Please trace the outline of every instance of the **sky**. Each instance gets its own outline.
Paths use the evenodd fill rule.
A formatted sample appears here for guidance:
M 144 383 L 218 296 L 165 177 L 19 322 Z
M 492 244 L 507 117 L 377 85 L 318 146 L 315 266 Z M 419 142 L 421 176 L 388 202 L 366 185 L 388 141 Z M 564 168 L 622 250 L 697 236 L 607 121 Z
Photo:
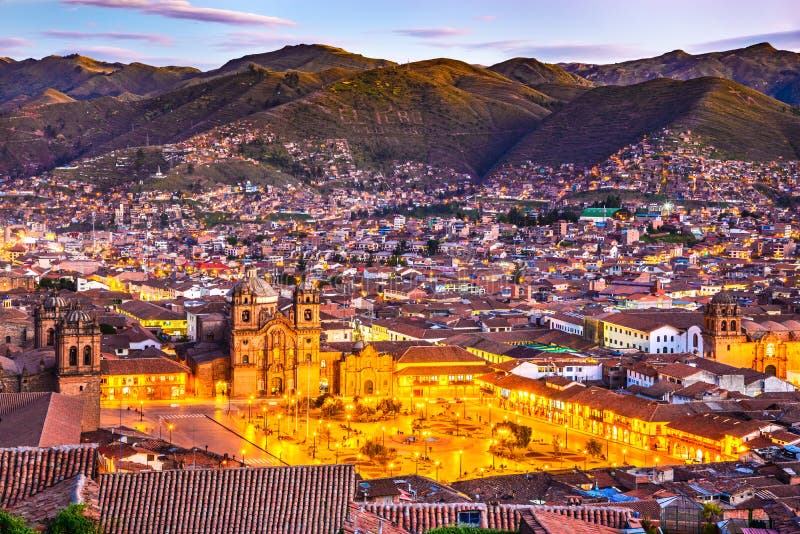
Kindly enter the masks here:
M 609 63 L 661 54 L 676 49 L 696 53 L 737 48 L 765 41 L 780 49 L 800 51 L 800 7 L 797 0 L 531 0 L 323 0 L 0 0 L 0 55 L 19 59 L 78 53 L 106 61 L 142 62 L 154 65 L 189 65 L 205 70 L 218 67 L 230 59 L 301 43 L 323 43 L 368 56 L 403 62 L 446 56 L 476 64 L 490 65 L 514 57 L 533 57 L 546 62 L 570 62 Z

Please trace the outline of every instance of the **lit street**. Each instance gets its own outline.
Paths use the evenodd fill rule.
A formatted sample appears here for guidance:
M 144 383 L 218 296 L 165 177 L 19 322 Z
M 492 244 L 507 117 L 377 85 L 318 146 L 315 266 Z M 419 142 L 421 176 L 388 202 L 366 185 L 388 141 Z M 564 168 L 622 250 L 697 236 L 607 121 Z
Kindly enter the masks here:
M 312 408 L 307 422 L 303 401 L 297 415 L 286 409 L 282 399 L 232 399 L 229 406 L 227 397 L 214 400 L 185 400 L 173 403 L 163 401 L 142 403 L 144 415 L 139 415 L 138 406 L 106 402 L 102 414 L 103 426 L 117 426 L 122 415 L 122 424 L 145 432 L 188 449 L 195 446 L 240 459 L 244 449 L 246 463 L 251 466 L 276 465 L 281 461 L 293 465 L 316 463 L 354 463 L 365 478 L 417 473 L 443 481 L 501 473 L 570 468 L 591 468 L 609 465 L 662 465 L 670 463 L 683 463 L 682 459 L 668 457 L 661 451 L 647 451 L 622 443 L 544 422 L 472 400 L 462 403 L 428 402 L 427 415 L 418 427 L 420 412 L 375 422 L 347 421 L 344 416 L 328 420 L 321 417 L 320 410 Z M 491 433 L 492 426 L 507 419 L 532 428 L 531 443 L 526 451 L 517 450 L 513 458 L 491 453 L 490 447 L 500 441 L 500 435 Z M 396 455 L 384 462 L 377 459 L 371 460 L 359 451 L 369 439 L 396 450 Z M 602 457 L 593 457 L 584 453 L 588 441 L 594 437 L 602 446 Z M 559 450 L 553 448 L 553 437 L 558 435 Z

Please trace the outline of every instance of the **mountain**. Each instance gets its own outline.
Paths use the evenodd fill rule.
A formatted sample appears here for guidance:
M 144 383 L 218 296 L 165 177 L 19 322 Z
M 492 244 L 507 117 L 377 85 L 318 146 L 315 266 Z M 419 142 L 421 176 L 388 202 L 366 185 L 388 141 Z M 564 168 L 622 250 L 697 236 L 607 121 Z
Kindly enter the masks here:
M 113 72 L 103 76 L 95 76 L 90 78 L 83 83 L 69 90 L 69 95 L 76 99 L 89 99 L 101 96 L 117 96 L 127 93 L 138 95 L 149 95 L 158 93 L 174 87 L 181 81 L 197 76 L 201 72 L 197 69 L 188 67 L 157 67 L 135 62 L 124 66 Z
M 705 77 L 684 81 L 661 78 L 629 86 L 605 86 L 592 89 L 546 118 L 537 129 L 519 142 L 503 159 L 502 163 L 514 163 L 529 160 L 553 164 L 568 162 L 592 164 L 602 161 L 622 147 L 639 140 L 644 135 L 665 128 L 691 131 L 701 136 L 704 142 L 714 146 L 721 156 L 738 159 L 768 160 L 777 158 L 800 159 L 800 117 L 784 104 L 758 92 L 726 79 Z
M 26 108 L 0 117 L 0 131 L 4 132 L 5 142 L 0 147 L 0 172 L 21 175 L 38 172 L 70 161 L 80 156 L 100 154 L 116 148 L 173 142 L 210 129 L 310 94 L 320 89 L 323 83 L 317 75 L 306 73 L 273 73 L 255 67 L 244 72 L 223 76 L 151 98 L 126 98 L 104 97 L 37 108 L 33 110 Z
M 139 95 L 146 95 L 166 90 L 176 86 L 180 82 L 201 72 L 197 69 L 186 67 L 154 67 L 138 63 L 127 65 L 119 63 L 108 63 L 75 54 L 67 56 L 48 56 L 40 60 L 28 59 L 18 62 L 4 63 L 0 62 L 0 105 L 17 99 L 24 102 L 48 89 L 54 89 L 76 99 L 88 99 L 103 96 L 115 96 L 127 92 Z
M 249 55 L 229 61 L 219 68 L 208 72 L 203 76 L 213 76 L 243 70 L 250 64 L 255 64 L 272 71 L 283 71 L 294 70 L 306 72 L 317 73 L 333 68 L 344 69 L 350 71 L 370 70 L 375 68 L 392 66 L 396 63 L 387 60 L 370 58 L 349 52 L 342 49 L 320 44 L 307 44 L 285 46 L 278 50 L 266 53 Z
M 727 78 L 792 105 L 800 105 L 800 54 L 789 51 L 777 50 L 767 43 L 762 43 L 748 47 L 727 51 L 693 55 L 677 50 L 655 57 L 605 65 L 574 63 L 560 64 L 566 71 L 580 76 L 598 85 L 631 85 L 659 77 L 683 80 L 709 76 Z
M 554 99 L 489 70 L 448 59 L 436 59 L 360 72 L 341 80 L 310 96 L 273 109 L 254 118 L 268 123 L 287 139 L 328 138 L 344 138 L 367 159 L 375 163 L 407 159 L 420 160 L 479 174 L 483 173 L 514 143 L 538 124 L 539 120 L 550 113 L 548 107 L 557 103 Z
M 704 76 L 697 58 L 713 56 L 733 74 L 755 78 L 761 68 L 776 91 L 778 68 L 789 67 L 798 54 L 777 51 L 766 45 L 696 57 L 680 51 L 614 69 L 616 85 L 603 85 L 601 66 L 573 65 L 566 69 L 527 58 L 515 58 L 487 68 L 449 59 L 436 59 L 399 65 L 321 45 L 300 45 L 232 60 L 217 70 L 204 73 L 190 68 L 108 63 L 77 55 L 0 62 L 0 173 L 25 177 L 83 157 L 104 154 L 116 149 L 175 142 L 222 125 L 247 119 L 248 125 L 267 128 L 285 141 L 345 138 L 360 161 L 382 166 L 393 160 L 416 160 L 480 175 L 504 163 L 524 161 L 595 163 L 647 134 L 666 128 L 694 131 L 721 156 L 746 159 L 800 158 L 799 110 L 725 78 Z M 794 95 L 796 71 L 782 71 L 783 95 Z M 679 71 L 691 79 L 684 81 L 655 76 L 660 72 L 679 73 L 678 64 L 697 64 Z M 648 80 L 627 85 L 638 76 Z M 589 72 L 588 81 L 575 72 Z
M 19 108 L 27 107 L 30 108 L 55 104 L 71 102 L 76 100 L 55 89 L 49 88 L 37 95 L 21 95 L 13 99 L 0 104 L 0 113 L 10 112 Z

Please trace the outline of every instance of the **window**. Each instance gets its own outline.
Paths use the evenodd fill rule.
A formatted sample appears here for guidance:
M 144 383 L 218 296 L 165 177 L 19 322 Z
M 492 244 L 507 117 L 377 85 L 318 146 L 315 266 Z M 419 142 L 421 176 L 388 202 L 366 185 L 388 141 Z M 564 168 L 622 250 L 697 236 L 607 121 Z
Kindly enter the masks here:
M 726 330 L 727 332 L 727 322 L 723 320 L 721 323 L 721 331 L 725 332 Z
M 697 333 L 693 334 L 693 347 L 696 348 L 699 346 Z
M 87 344 L 84 348 L 83 355 L 83 364 L 84 366 L 88 366 L 92 365 L 92 347 L 88 345 Z
M 72 345 L 69 349 L 69 365 L 72 366 L 77 366 L 78 364 L 78 351 L 77 347 L 73 346 Z
M 245 364 L 249 364 L 249 356 L 247 355 L 243 355 L 242 358 L 242 363 Z
M 320 368 L 326 368 L 326 360 L 321 360 L 320 363 Z
M 10 344 L 11 342 L 11 336 L 6 336 L 5 339 L 6 344 Z
M 478 510 L 466 510 L 458 512 L 458 526 L 464 526 L 481 527 L 481 512 Z
M 730 331 L 732 332 L 736 332 L 736 321 L 731 321 L 730 324 Z
M 250 321 L 250 311 L 248 310 L 244 310 L 241 314 L 241 320 L 246 323 Z
M 304 317 L 305 321 L 311 321 L 312 319 L 312 312 L 310 309 L 306 309 L 304 312 Z

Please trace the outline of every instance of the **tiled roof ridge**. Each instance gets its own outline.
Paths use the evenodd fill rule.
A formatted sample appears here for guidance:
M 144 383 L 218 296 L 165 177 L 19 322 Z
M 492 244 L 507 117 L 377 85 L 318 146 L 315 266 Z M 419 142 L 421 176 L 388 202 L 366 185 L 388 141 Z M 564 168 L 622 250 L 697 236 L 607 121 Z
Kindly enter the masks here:
M 66 479 L 82 474 L 92 477 L 96 474 L 96 464 L 97 444 L 81 444 L 52 447 L 19 447 L 0 449 L 0 507 L 13 506 L 16 502 L 30 497 Z
M 52 393 L 48 392 L 20 392 L 18 393 L 10 393 L 0 394 L 0 415 L 4 415 L 16 410 L 30 405 L 42 399 L 49 397 Z

